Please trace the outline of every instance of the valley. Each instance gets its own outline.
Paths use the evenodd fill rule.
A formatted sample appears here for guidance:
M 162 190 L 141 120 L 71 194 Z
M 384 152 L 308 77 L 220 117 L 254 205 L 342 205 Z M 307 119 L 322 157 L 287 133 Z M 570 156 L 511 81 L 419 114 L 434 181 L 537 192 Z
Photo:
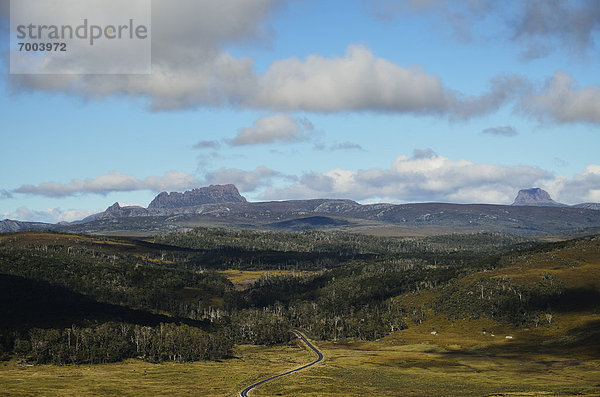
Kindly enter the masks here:
M 320 231 L 286 232 L 197 228 L 184 233 L 173 232 L 150 238 L 93 236 L 46 232 L 5 233 L 0 235 L 0 270 L 5 284 L 3 300 L 2 358 L 0 381 L 10 395 L 21 396 L 43 387 L 47 395 L 133 395 L 140 389 L 152 394 L 233 396 L 250 384 L 311 362 L 311 354 L 289 330 L 301 328 L 326 356 L 316 367 L 263 384 L 250 395 L 358 396 L 363 395 L 543 395 L 597 395 L 600 366 L 600 237 L 587 237 L 555 242 L 498 234 L 463 234 L 403 238 Z M 66 335 L 132 332 L 132 338 L 144 330 L 149 336 L 147 348 L 111 347 L 96 336 L 90 339 L 104 356 L 82 355 L 67 343 Z M 194 339 L 210 346 L 201 360 L 176 353 Z M 173 337 L 174 351 L 161 344 Z M 44 351 L 32 343 L 49 343 Z

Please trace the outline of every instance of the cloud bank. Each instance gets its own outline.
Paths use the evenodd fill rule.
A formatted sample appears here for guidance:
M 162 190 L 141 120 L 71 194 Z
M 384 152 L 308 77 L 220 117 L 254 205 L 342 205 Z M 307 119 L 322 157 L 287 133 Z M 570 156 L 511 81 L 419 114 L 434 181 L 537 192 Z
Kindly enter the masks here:
M 102 210 L 89 210 L 75 209 L 63 210 L 60 208 L 51 208 L 44 210 L 32 210 L 24 206 L 21 206 L 13 212 L 2 212 L 0 218 L 30 222 L 42 222 L 47 223 L 70 222 L 82 219 L 88 216 L 101 211 Z
M 205 185 L 216 184 L 234 184 L 241 192 L 252 192 L 258 189 L 272 184 L 273 179 L 278 178 L 288 178 L 279 172 L 278 172 L 263 166 L 261 166 L 252 171 L 248 171 L 232 168 L 221 168 L 215 171 L 210 172 L 205 175 L 204 182 Z
M 69 196 L 74 196 L 82 194 L 98 194 L 105 195 L 114 192 L 121 192 L 143 190 L 158 191 L 180 191 L 200 186 L 201 182 L 187 173 L 174 171 L 167 172 L 162 176 L 152 176 L 142 179 L 115 171 L 95 178 L 77 179 L 73 179 L 69 183 L 51 182 L 47 182 L 36 185 L 23 185 L 13 191 L 13 193 L 17 193 L 47 197 L 52 198 L 61 198 Z
M 496 203 L 511 203 L 519 189 L 536 185 L 553 177 L 551 173 L 535 167 L 521 166 L 501 166 L 477 163 L 466 160 L 454 161 L 437 154 L 429 149 L 424 150 L 415 150 L 411 157 L 403 155 L 398 156 L 389 169 L 346 170 L 337 168 L 323 173 L 313 173 L 305 175 L 296 183 L 283 188 L 268 189 L 259 196 L 263 199 L 320 198 L 349 198 L 362 201 L 384 199 L 397 202 L 434 201 L 469 203 L 475 202 Z
M 68 183 L 48 182 L 37 185 L 23 185 L 10 193 L 57 198 L 87 194 L 103 194 L 138 190 L 163 191 L 181 191 L 211 184 L 235 184 L 243 193 L 255 192 L 255 197 L 262 200 L 306 199 L 317 198 L 345 198 L 361 201 L 424 202 L 486 203 L 511 204 L 519 189 L 539 186 L 547 190 L 555 200 L 569 204 L 584 202 L 600 202 L 600 165 L 590 164 L 582 172 L 571 177 L 553 174 L 540 168 L 522 165 L 518 166 L 507 166 L 478 163 L 464 159 L 452 160 L 436 153 L 432 149 L 414 150 L 412 156 L 398 155 L 389 168 L 376 168 L 361 170 L 337 168 L 324 172 L 312 172 L 301 176 L 287 175 L 267 167 L 260 166 L 250 171 L 224 167 L 208 172 L 200 180 L 182 172 L 169 172 L 160 177 L 153 176 L 142 179 L 117 172 L 86 179 L 75 179 Z M 37 213 L 27 219 L 44 219 Z M 58 216 L 52 211 L 50 216 Z

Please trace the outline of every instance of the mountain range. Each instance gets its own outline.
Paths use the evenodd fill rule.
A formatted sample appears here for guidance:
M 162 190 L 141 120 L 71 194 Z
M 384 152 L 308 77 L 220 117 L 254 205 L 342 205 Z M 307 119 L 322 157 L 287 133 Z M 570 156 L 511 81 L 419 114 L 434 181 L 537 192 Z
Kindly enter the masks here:
M 600 204 L 588 203 L 570 206 L 554 201 L 547 192 L 538 188 L 520 190 L 512 205 L 431 203 L 397 204 L 384 203 L 363 205 L 351 200 L 331 199 L 296 200 L 265 202 L 248 202 L 234 185 L 213 185 L 185 192 L 159 193 L 146 208 L 139 206 L 125 206 L 115 203 L 102 212 L 69 224 L 53 224 L 35 223 L 6 220 L 0 222 L 0 232 L 46 229 L 69 232 L 112 234 L 154 234 L 175 230 L 183 230 L 198 226 L 212 226 L 293 231 L 311 229 L 339 230 L 394 235 L 435 234 L 461 232 L 496 232 L 520 235 L 548 235 L 586 233 L 600 230 Z

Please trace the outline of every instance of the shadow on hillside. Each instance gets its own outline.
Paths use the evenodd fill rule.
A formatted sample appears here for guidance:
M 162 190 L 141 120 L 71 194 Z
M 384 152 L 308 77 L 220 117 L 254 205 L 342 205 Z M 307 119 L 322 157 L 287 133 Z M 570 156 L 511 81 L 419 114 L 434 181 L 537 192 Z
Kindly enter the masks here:
M 449 356 L 460 355 L 470 355 L 516 357 L 521 357 L 531 354 L 546 354 L 560 356 L 567 358 L 585 359 L 587 358 L 600 359 L 600 320 L 594 320 L 586 323 L 582 326 L 571 329 L 567 331 L 562 335 L 544 338 L 527 337 L 522 339 L 516 338 L 509 341 L 505 344 L 495 345 L 477 349 L 450 351 L 442 354 Z
M 0 274 L 0 298 L 1 328 L 5 329 L 22 330 L 33 328 L 62 328 L 87 322 L 96 322 L 115 321 L 154 326 L 160 323 L 182 322 L 191 326 L 202 327 L 206 325 L 204 322 L 166 316 L 133 309 L 117 305 L 99 302 L 92 297 L 74 292 L 70 289 L 45 282 L 12 275 Z
M 600 312 L 600 292 L 597 290 L 589 288 L 574 288 L 565 290 L 559 297 L 559 301 L 557 306 L 553 310 L 560 312 L 570 312 L 575 311 L 579 312 L 583 311 L 596 310 Z

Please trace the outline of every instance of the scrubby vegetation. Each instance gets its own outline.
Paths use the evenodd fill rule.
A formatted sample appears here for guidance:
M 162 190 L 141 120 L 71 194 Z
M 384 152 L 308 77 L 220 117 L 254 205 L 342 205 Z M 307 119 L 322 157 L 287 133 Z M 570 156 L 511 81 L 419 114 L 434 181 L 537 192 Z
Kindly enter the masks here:
M 183 362 L 211 359 L 221 359 L 232 355 L 232 342 L 218 335 L 207 333 L 197 328 L 185 325 L 163 324 L 154 327 L 108 322 L 90 327 L 80 328 L 76 326 L 64 329 L 31 329 L 25 339 L 17 338 L 14 342 L 16 352 L 30 363 L 39 364 L 93 364 L 117 362 L 129 358 L 138 358 L 152 362 L 170 361 Z
M 499 234 L 456 235 L 421 238 L 387 238 L 341 233 L 314 232 L 283 233 L 211 229 L 195 229 L 189 232 L 161 235 L 150 241 L 93 237 L 54 233 L 24 233 L 0 235 L 0 272 L 7 287 L 21 283 L 29 287 L 5 293 L 7 321 L 1 333 L 4 356 L 15 354 L 33 363 L 102 363 L 137 357 L 151 361 L 184 361 L 222 358 L 232 354 L 232 344 L 282 344 L 292 339 L 289 329 L 298 328 L 319 340 L 375 340 L 396 331 L 425 322 L 432 311 L 452 319 L 490 319 L 513 326 L 530 327 L 551 323 L 555 312 L 577 304 L 576 291 L 556 270 L 530 271 L 525 268 L 540 257 L 554 258 L 552 263 L 569 269 L 587 262 L 585 255 L 598 252 L 598 238 L 548 244 Z M 232 269 L 264 270 L 265 274 L 255 282 L 236 288 L 220 271 Z M 42 291 L 51 297 L 44 303 L 21 291 Z M 409 298 L 428 291 L 432 297 L 421 301 Z M 567 258 L 556 253 L 566 251 L 586 254 Z M 275 276 L 268 273 L 268 269 L 286 269 L 287 273 Z M 514 273 L 515 268 L 526 269 L 527 278 Z M 598 292 L 586 290 L 593 303 Z M 54 313 L 46 317 L 41 312 Z

